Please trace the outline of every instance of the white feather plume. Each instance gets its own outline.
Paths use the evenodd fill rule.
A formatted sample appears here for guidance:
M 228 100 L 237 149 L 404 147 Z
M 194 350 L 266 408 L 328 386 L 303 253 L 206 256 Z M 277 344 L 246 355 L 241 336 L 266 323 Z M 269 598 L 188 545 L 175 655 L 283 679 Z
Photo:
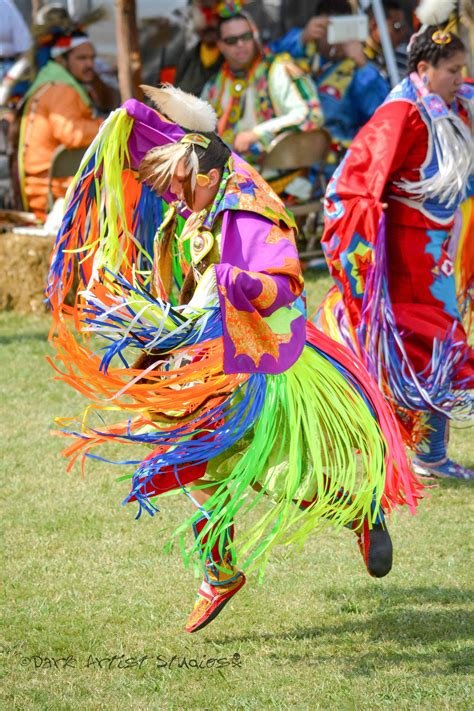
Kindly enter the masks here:
M 196 185 L 196 178 L 199 171 L 199 160 L 192 144 L 179 141 L 151 149 L 145 155 L 139 167 L 140 180 L 146 182 L 159 195 L 163 195 L 164 192 L 169 189 L 172 178 L 178 167 L 178 163 L 184 159 L 184 174 L 189 177 L 191 189 L 193 193 Z
M 419 6 L 415 11 L 418 18 L 423 25 L 439 25 L 445 22 L 448 18 L 450 14 L 455 8 L 456 4 L 456 0 L 422 0 Z
M 201 131 L 208 132 L 215 131 L 217 123 L 217 117 L 215 111 L 209 103 L 172 85 L 164 85 L 159 88 L 143 85 L 141 87 L 145 94 L 165 116 L 182 127 L 192 131 Z

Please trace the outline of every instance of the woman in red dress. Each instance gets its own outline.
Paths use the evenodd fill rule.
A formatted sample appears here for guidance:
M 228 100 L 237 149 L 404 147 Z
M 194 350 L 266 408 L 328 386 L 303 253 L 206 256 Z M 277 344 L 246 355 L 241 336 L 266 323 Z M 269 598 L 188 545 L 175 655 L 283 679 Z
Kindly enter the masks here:
M 326 332 L 347 342 L 364 359 L 395 406 L 416 453 L 415 464 L 421 474 L 472 480 L 474 472 L 452 461 L 447 454 L 449 419 L 473 417 L 474 358 L 462 319 L 469 311 L 469 279 L 463 294 L 456 292 L 451 246 L 459 206 L 472 191 L 473 156 L 472 125 L 474 113 L 474 88 L 463 80 L 462 73 L 466 58 L 464 46 L 447 24 L 444 28 L 434 25 L 425 27 L 412 38 L 409 51 L 409 75 L 392 92 L 355 139 L 346 157 L 328 186 L 325 209 L 326 218 L 323 246 L 335 284 L 319 313 L 319 324 Z M 472 284 L 473 264 L 463 264 Z

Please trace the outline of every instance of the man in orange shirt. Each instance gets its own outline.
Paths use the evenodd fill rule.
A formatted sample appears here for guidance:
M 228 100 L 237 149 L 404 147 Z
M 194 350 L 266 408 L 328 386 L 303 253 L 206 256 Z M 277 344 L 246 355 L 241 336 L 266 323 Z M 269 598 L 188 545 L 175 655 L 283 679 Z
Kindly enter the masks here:
M 24 207 L 35 213 L 39 219 L 45 220 L 47 210 L 48 174 L 56 148 L 62 145 L 68 148 L 87 147 L 95 136 L 102 122 L 102 118 L 97 117 L 89 90 L 96 79 L 94 68 L 95 50 L 87 35 L 79 30 L 69 34 L 56 37 L 51 48 L 51 59 L 41 70 L 26 95 L 21 124 L 18 158 L 20 183 Z M 52 194 L 55 199 L 65 195 L 70 178 L 52 180 Z

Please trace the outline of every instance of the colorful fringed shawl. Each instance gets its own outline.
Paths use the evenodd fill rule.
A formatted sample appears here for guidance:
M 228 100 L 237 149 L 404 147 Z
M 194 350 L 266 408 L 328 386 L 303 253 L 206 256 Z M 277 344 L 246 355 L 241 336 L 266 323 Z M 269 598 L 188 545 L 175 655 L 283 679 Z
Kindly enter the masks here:
M 460 310 L 462 315 L 466 331 L 470 330 L 472 323 L 472 313 L 474 305 L 474 183 L 473 177 L 469 197 L 461 204 L 453 232 L 453 237 L 449 252 L 454 264 L 454 272 L 456 280 L 456 292 Z
M 220 259 L 214 270 L 218 297 L 206 307 L 175 306 L 153 295 L 153 242 L 171 194 L 162 201 L 137 181 L 136 169 L 143 155 L 152 147 L 180 138 L 184 131 L 136 101 L 130 101 L 110 117 L 86 155 L 70 191 L 66 211 L 52 259 L 48 290 L 54 321 L 52 340 L 57 355 L 52 363 L 59 377 L 90 399 L 91 404 L 77 421 L 69 421 L 63 435 L 74 439 L 66 451 L 71 467 L 78 458 L 97 457 L 104 443 L 145 446 L 148 451 L 119 462 L 130 469 L 131 490 L 124 502 L 138 500 L 139 509 L 154 513 L 153 496 L 181 488 L 193 499 L 191 484 L 207 472 L 212 477 L 212 462 L 239 451 L 209 504 L 214 509 L 212 535 L 207 536 L 205 546 L 209 551 L 237 513 L 252 510 L 267 493 L 274 500 L 271 509 L 265 509 L 242 542 L 240 564 L 264 563 L 276 542 L 302 541 L 316 527 L 332 522 L 344 526 L 360 515 L 375 519 L 381 502 L 388 509 L 407 502 L 414 509 L 420 490 L 408 467 L 396 424 L 376 387 L 363 367 L 344 349 L 305 323 L 302 284 L 291 218 L 276 197 L 250 167 L 236 158 L 224 192 L 211 207 L 203 227 L 220 233 Z M 128 412 L 126 420 L 105 425 L 107 415 Z M 71 307 L 65 298 L 75 285 L 78 293 Z M 298 504 L 309 499 L 314 503 L 303 511 Z M 250 486 L 259 490 L 254 499 L 248 496 Z M 183 536 L 189 521 L 177 531 Z

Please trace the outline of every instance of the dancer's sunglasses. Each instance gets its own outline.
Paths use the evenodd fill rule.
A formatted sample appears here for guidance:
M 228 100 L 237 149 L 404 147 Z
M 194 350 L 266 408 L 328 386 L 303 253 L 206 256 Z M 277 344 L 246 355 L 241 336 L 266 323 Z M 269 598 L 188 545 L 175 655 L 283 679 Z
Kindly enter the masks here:
M 209 185 L 210 181 L 210 177 L 206 174 L 198 173 L 196 176 L 196 183 L 201 187 L 206 187 Z
M 395 31 L 399 32 L 406 29 L 407 26 L 405 22 L 396 21 L 392 23 L 392 26 Z
M 230 46 L 237 45 L 239 41 L 246 42 L 253 40 L 253 34 L 250 30 L 246 32 L 239 35 L 232 35 L 224 38 L 222 36 L 221 41 Z

